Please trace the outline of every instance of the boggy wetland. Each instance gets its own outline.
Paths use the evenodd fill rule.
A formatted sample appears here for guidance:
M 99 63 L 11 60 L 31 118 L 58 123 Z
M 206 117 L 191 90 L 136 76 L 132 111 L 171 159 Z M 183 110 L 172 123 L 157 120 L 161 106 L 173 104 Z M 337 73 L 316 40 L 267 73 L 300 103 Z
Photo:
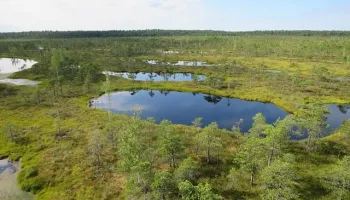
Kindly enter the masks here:
M 0 159 L 0 197 L 6 199 L 229 199 L 350 199 L 350 37 L 348 32 L 263 32 L 245 32 L 228 35 L 200 32 L 184 36 L 181 31 L 159 31 L 157 37 L 150 36 L 150 31 L 115 32 L 113 37 L 91 37 L 95 32 L 49 32 L 43 36 L 41 32 L 0 34 Z

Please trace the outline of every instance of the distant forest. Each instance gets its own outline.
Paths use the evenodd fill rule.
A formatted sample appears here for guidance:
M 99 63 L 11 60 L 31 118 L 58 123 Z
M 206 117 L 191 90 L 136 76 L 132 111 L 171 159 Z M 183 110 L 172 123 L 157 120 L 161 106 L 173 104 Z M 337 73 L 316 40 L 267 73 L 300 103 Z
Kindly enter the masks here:
M 49 39 L 56 38 L 87 38 L 110 37 L 145 37 L 168 36 L 275 36 L 273 35 L 280 36 L 350 36 L 350 31 L 317 31 L 305 30 L 285 31 L 281 30 L 277 31 L 256 31 L 234 32 L 223 31 L 203 30 L 113 30 L 109 31 L 43 31 L 21 32 L 16 32 L 0 33 L 0 39 L 38 39 L 45 38 Z

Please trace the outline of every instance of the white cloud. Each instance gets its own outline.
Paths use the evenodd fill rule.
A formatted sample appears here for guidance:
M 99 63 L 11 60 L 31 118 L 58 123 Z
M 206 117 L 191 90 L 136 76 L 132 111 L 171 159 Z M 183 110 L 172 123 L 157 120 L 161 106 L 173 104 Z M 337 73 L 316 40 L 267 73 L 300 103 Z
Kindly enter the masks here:
M 192 29 L 199 28 L 196 24 L 201 24 L 203 19 L 201 12 L 197 12 L 204 9 L 200 0 L 0 0 L 0 27 L 16 27 L 11 29 L 26 30 L 100 30 L 123 29 L 151 29 L 155 28 L 170 29 Z

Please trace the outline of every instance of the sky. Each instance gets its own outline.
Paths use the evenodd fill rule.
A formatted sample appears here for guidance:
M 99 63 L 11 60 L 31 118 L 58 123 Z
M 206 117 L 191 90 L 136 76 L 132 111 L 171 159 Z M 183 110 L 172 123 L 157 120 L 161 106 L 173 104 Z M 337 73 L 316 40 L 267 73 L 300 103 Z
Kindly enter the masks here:
M 147 29 L 189 29 L 239 31 L 264 30 L 350 30 L 350 0 L 0 0 L 0 32 L 54 30 L 124 30 Z

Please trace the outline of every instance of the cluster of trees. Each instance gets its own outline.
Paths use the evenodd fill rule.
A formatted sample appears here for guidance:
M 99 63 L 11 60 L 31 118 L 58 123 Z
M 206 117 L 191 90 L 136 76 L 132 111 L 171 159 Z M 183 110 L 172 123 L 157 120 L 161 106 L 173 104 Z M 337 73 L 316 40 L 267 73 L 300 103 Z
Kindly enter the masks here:
M 98 70 L 96 66 L 92 64 L 88 63 L 83 63 L 70 54 L 60 51 L 54 51 L 51 60 L 51 66 L 49 70 L 53 79 L 51 79 L 50 83 L 55 95 L 56 91 L 55 87 L 60 86 L 61 94 L 63 93 L 62 89 L 62 85 L 66 82 L 72 82 L 76 85 L 83 85 L 84 91 L 88 92 L 92 83 L 95 79 L 97 75 Z
M 179 198 L 186 199 L 224 199 L 214 192 L 209 184 L 197 183 L 200 176 L 199 162 L 198 157 L 192 155 L 186 147 L 186 143 L 178 130 L 168 121 L 163 119 L 158 128 L 154 128 L 154 120 L 151 118 L 144 120 L 140 120 L 140 109 L 135 108 L 134 113 L 130 120 L 126 121 L 126 126 L 120 127 L 112 131 L 114 140 L 107 139 L 111 133 L 109 125 L 103 130 L 96 130 L 92 135 L 89 143 L 88 153 L 91 157 L 92 166 L 94 166 L 96 178 L 102 177 L 106 169 L 103 159 L 103 148 L 107 148 L 112 141 L 114 150 L 120 158 L 116 167 L 125 173 L 127 181 L 125 195 L 126 199 L 175 199 Z M 198 146 L 196 153 L 198 156 L 202 150 L 208 164 L 214 163 L 213 159 L 214 155 L 222 146 L 222 141 L 218 131 L 218 126 L 214 123 L 202 130 L 197 126 L 200 126 L 200 119 L 197 119 L 195 125 L 197 132 L 195 141 Z M 110 120 L 108 124 L 114 124 Z M 163 168 L 161 170 L 157 169 L 159 167 Z
M 43 31 L 21 32 L 0 33 L 0 39 L 24 39 L 61 38 L 76 38 L 109 37 L 148 37 L 171 36 L 272 36 L 276 35 L 283 36 L 350 36 L 350 31 L 323 31 L 301 30 L 291 31 L 287 30 L 283 30 L 249 31 L 231 32 L 227 31 L 203 30 L 163 30 L 155 29 L 153 30 L 122 30 L 100 31 Z

